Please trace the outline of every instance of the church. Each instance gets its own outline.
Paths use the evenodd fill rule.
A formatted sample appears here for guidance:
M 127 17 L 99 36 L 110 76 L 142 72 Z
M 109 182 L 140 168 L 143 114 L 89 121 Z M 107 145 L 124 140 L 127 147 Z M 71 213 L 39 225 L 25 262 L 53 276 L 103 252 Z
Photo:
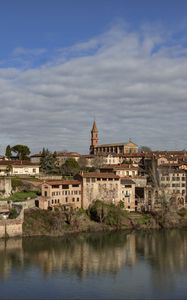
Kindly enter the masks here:
M 98 142 L 99 140 L 98 135 L 98 131 L 97 126 L 95 120 L 94 120 L 91 132 L 91 137 L 90 154 L 95 154 L 95 155 L 104 153 L 105 154 L 113 153 L 121 155 L 136 153 L 138 152 L 138 145 L 137 145 L 130 140 L 128 142 L 120 143 L 102 144 L 99 145 Z

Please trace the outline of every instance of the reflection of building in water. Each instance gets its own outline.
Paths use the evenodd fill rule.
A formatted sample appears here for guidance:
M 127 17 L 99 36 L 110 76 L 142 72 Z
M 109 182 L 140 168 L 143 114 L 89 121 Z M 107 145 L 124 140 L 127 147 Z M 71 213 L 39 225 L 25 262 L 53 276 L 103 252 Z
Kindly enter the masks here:
M 105 245 L 99 246 L 99 241 L 95 240 L 95 244 L 90 241 L 83 240 L 79 241 L 75 244 L 64 247 L 62 246 L 59 250 L 54 248 L 49 250 L 45 250 L 39 251 L 34 255 L 33 259 L 36 263 L 40 265 L 45 273 L 50 273 L 54 271 L 68 271 L 76 273 L 81 277 L 91 274 L 98 274 L 107 272 L 116 273 L 125 265 L 130 265 L 135 264 L 136 258 L 135 235 L 129 234 L 130 235 L 125 235 L 123 240 L 120 244 L 118 243 L 113 243 L 110 245 L 106 243 Z M 28 252 L 27 254 L 26 254 L 28 259 Z
M 21 267 L 23 264 L 23 258 L 22 243 L 22 239 L 18 238 L 12 238 L 7 240 L 1 239 L 0 240 L 0 278 L 8 278 L 11 272 L 15 265 L 15 262 L 17 267 Z
M 174 288 L 175 281 L 175 277 L 176 273 L 187 269 L 187 235 L 185 230 L 179 229 L 181 230 L 170 230 L 159 232 L 154 232 L 143 234 L 137 234 L 136 242 L 137 252 L 147 259 L 151 260 L 151 265 L 153 269 L 153 272 L 151 272 L 152 278 L 151 282 L 155 287 L 155 289 L 162 287 L 163 290 L 166 289 Z
M 40 268 L 45 275 L 55 272 L 67 272 L 78 275 L 80 277 L 85 277 L 91 274 L 104 274 L 111 273 L 115 274 L 127 266 L 132 266 L 136 270 L 136 266 L 141 256 L 141 262 L 145 261 L 150 272 L 151 282 L 155 289 L 162 287 L 163 290 L 167 288 L 172 284 L 175 284 L 175 274 L 178 272 L 183 272 L 187 270 L 187 234 L 185 230 L 171 230 L 167 231 L 136 232 L 128 234 L 124 233 L 96 234 L 89 234 L 60 239 L 56 238 L 23 239 L 23 251 L 22 248 L 22 240 L 18 239 L 0 240 L 0 278 L 7 278 L 14 269 L 21 269 L 35 266 Z

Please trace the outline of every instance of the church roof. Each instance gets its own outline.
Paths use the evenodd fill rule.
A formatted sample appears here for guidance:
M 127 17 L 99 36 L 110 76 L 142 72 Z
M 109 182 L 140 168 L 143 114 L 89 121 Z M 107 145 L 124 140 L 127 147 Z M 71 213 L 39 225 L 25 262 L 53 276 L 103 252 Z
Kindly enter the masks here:
M 131 141 L 131 142 L 116 143 L 104 144 L 100 144 L 94 147 L 96 148 L 103 147 L 118 146 L 129 146 L 127 145 L 132 146 L 136 146 L 137 148 L 137 144 L 136 144 Z

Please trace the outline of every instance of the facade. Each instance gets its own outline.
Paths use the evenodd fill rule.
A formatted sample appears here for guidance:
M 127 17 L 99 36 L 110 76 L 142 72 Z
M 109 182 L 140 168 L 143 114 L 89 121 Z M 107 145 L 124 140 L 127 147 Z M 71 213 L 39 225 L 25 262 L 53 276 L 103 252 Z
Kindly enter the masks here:
M 98 130 L 96 124 L 95 120 L 91 131 L 91 137 L 90 154 L 110 153 L 121 154 L 137 153 L 138 151 L 138 146 L 130 140 L 126 143 L 120 143 L 104 144 L 98 145 L 98 140 L 99 142 L 98 135 Z
M 125 178 L 121 178 L 121 200 L 124 204 L 124 208 L 128 211 L 136 211 L 137 209 L 137 204 L 135 198 L 135 182 L 131 179 Z
M 35 163 L 31 163 L 30 161 L 21 161 L 17 160 L 13 161 L 9 160 L 0 161 L 0 175 L 4 176 L 11 175 L 34 175 L 32 176 L 39 174 L 39 165 Z
M 122 165 L 107 166 L 100 168 L 101 172 L 112 172 L 119 176 L 120 177 L 131 177 L 138 176 L 138 174 L 139 168 L 128 164 L 120 164 Z
M 81 192 L 82 190 L 80 181 L 74 180 L 54 180 L 56 181 L 52 181 L 44 182 L 42 185 L 42 195 L 39 200 L 39 208 L 44 209 L 51 209 L 56 206 L 60 206 L 71 207 L 75 209 L 81 208 L 82 206 L 82 201 Z
M 121 196 L 120 191 L 121 191 L 120 180 L 119 176 L 118 176 L 113 173 L 112 173 L 111 173 L 89 172 L 91 173 L 82 173 L 76 176 L 76 177 L 82 184 L 82 190 L 83 208 L 88 208 L 88 207 L 93 201 L 98 200 L 107 201 L 116 204 L 121 200 Z
M 165 189 L 164 190 L 169 196 L 174 198 L 176 199 L 176 203 L 178 208 L 187 207 L 187 195 L 186 191 L 187 185 L 187 175 L 186 177 L 187 172 L 184 170 L 178 170 L 170 168 L 161 168 L 158 170 L 159 176 L 159 180 L 161 189 Z

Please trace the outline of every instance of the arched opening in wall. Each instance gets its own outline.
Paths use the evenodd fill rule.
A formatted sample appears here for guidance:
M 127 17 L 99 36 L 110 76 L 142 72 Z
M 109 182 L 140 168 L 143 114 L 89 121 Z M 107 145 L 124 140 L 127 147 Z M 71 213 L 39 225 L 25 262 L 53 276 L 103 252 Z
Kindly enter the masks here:
M 39 208 L 39 200 L 35 200 L 35 206 Z

